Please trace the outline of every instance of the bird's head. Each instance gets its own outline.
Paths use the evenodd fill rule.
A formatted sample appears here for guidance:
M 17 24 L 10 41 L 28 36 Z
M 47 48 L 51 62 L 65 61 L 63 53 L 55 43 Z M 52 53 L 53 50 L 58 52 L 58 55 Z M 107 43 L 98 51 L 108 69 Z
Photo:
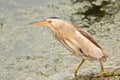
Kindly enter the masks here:
M 56 17 L 50 17 L 50 18 L 39 21 L 33 22 L 28 24 L 33 25 L 38 25 L 50 27 L 55 27 L 60 26 L 60 25 L 62 21 L 61 22 L 60 18 Z

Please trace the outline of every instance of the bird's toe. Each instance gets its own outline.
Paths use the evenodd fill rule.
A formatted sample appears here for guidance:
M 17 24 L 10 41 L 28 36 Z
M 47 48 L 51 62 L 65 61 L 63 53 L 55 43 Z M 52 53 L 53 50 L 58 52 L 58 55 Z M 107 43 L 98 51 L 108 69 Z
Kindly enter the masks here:
M 102 71 L 99 73 L 93 76 L 95 77 L 108 76 L 109 76 L 113 75 L 113 71 L 111 70 L 107 71 Z

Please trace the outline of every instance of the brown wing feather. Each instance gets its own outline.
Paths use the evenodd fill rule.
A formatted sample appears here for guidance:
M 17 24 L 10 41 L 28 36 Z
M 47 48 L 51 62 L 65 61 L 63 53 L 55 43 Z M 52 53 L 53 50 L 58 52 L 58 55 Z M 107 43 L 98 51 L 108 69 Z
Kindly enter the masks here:
M 76 26 L 77 30 L 84 36 L 94 44 L 99 48 L 101 49 L 104 56 L 103 57 L 103 58 L 107 58 L 108 56 L 104 50 L 102 48 L 91 35 L 86 31 L 81 28 L 82 27 Z
M 102 49 L 102 48 L 91 35 L 86 31 L 81 28 L 82 27 L 76 26 L 77 30 L 84 36 L 94 44 L 101 49 Z

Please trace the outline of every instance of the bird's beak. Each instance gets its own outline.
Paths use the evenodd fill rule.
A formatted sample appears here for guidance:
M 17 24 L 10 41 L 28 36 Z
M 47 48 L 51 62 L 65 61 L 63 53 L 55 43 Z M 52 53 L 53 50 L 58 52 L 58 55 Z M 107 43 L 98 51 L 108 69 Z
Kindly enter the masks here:
M 46 26 L 50 26 L 50 22 L 48 21 L 43 21 L 45 20 L 41 21 L 38 21 L 30 23 L 28 24 L 31 25 L 39 25 Z

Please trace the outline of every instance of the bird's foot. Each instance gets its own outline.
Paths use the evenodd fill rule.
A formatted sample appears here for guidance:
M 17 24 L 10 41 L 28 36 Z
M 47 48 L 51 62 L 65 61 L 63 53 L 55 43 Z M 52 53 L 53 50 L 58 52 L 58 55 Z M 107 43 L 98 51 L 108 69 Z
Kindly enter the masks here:
M 102 71 L 99 73 L 93 76 L 95 77 L 108 76 L 113 75 L 113 71 L 109 70 L 110 71 Z
M 75 76 L 73 77 L 77 76 L 77 71 L 74 71 L 73 75 Z

